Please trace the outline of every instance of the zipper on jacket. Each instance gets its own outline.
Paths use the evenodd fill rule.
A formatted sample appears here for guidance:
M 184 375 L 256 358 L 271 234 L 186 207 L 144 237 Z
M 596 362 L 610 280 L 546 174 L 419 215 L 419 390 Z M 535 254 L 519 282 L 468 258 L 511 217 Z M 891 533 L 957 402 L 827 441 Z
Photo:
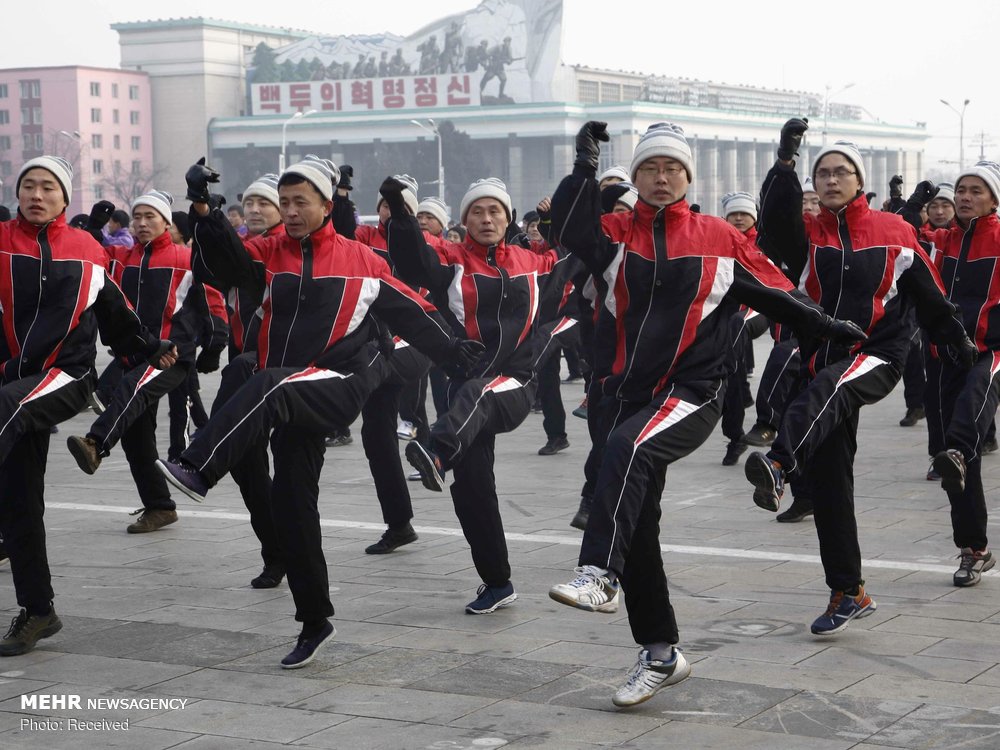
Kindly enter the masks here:
M 654 260 L 653 279 L 646 312 L 638 330 L 631 356 L 626 351 L 626 358 L 629 364 L 623 375 L 615 396 L 622 399 L 623 390 L 628 381 L 642 336 L 642 332 L 651 312 L 653 304 L 653 297 L 656 286 L 660 253 L 666 259 L 667 248 L 666 243 L 666 231 L 665 208 L 660 208 L 654 217 L 651 227 L 651 232 L 654 250 L 653 256 Z M 623 262 L 627 262 L 627 251 L 623 256 Z M 625 273 L 625 268 L 620 268 L 619 274 Z M 675 350 L 674 362 L 678 353 Z M 654 394 L 651 390 L 650 397 Z M 609 295 L 613 291 L 609 289 Z
M 311 275 L 312 264 L 311 247 L 311 241 L 309 236 L 300 240 L 301 262 L 298 290 L 296 297 L 296 305 L 294 313 L 286 335 L 286 339 L 281 361 L 277 366 L 284 366 L 285 359 L 299 311 L 302 298 L 304 278 L 307 272 Z
M 500 296 L 497 305 L 498 342 L 496 352 L 493 358 L 483 371 L 484 374 L 492 369 L 500 355 L 503 345 L 503 328 L 501 314 L 503 302 L 507 295 L 507 291 L 505 273 L 497 264 L 496 256 L 497 244 L 487 247 L 486 258 L 487 264 L 497 269 L 501 287 L 500 292 Z
M 971 245 L 978 216 L 970 221 L 969 226 L 963 234 L 959 255 L 956 259 L 953 269 L 947 295 L 949 300 L 952 298 L 955 284 L 959 279 L 957 275 L 959 266 L 967 260 L 968 255 Z
M 51 249 L 47 237 L 48 224 L 39 230 L 36 236 L 36 243 L 39 248 L 38 295 L 34 317 L 22 343 L 18 363 L 18 378 L 23 377 L 22 370 L 25 361 L 24 356 L 27 351 L 28 341 L 34 326 L 37 321 L 42 304 L 43 288 L 43 282 L 46 278 L 47 270 L 51 263 Z M 13 320 L 13 311 L 10 312 Z

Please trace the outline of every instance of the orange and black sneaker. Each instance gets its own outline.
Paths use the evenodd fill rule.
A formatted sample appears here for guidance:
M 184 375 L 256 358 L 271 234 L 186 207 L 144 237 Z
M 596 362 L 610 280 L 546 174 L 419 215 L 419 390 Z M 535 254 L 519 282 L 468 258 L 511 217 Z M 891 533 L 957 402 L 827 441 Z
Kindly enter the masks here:
M 838 633 L 847 628 L 849 622 L 853 619 L 858 619 L 868 616 L 877 609 L 877 604 L 865 591 L 863 585 L 858 585 L 856 595 L 843 591 L 831 590 L 831 597 L 825 613 L 815 620 L 811 626 L 811 633 L 818 635 L 830 635 Z

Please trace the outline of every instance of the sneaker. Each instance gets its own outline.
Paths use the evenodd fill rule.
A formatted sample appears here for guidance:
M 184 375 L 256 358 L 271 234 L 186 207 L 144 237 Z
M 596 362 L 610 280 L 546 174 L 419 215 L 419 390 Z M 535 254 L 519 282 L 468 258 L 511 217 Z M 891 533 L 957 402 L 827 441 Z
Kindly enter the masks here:
M 728 443 L 725 455 L 722 461 L 722 465 L 727 466 L 733 466 L 737 464 L 740 456 L 747 450 L 748 446 L 739 440 L 735 440 Z
M 939 453 L 933 458 L 932 467 L 940 476 L 942 488 L 947 492 L 963 492 L 965 487 L 966 466 L 963 454 L 959 450 L 949 449 Z
M 899 422 L 900 427 L 908 427 L 915 426 L 918 421 L 925 418 L 925 411 L 923 407 L 916 407 L 912 408 L 908 408 L 903 418 Z
M 578 529 L 582 531 L 586 530 L 587 524 L 589 520 L 589 513 L 591 506 L 591 499 L 582 497 L 580 503 L 578 510 L 570 523 L 571 527 Z
M 755 487 L 753 498 L 755 503 L 760 507 L 773 512 L 778 510 L 784 487 L 784 472 L 780 466 L 769 459 L 761 452 L 752 452 L 745 464 L 745 476 Z
M 210 487 L 198 471 L 193 467 L 181 461 L 175 462 L 165 462 L 158 459 L 156 463 L 157 468 L 173 486 L 197 502 L 203 501 Z
M 555 585 L 549 591 L 550 598 L 566 605 L 589 611 L 605 613 L 613 613 L 618 611 L 620 588 L 617 582 L 612 583 L 604 572 L 596 566 L 586 565 L 574 569 L 578 576 L 569 583 Z
M 853 596 L 843 591 L 831 591 L 831 597 L 826 612 L 811 624 L 811 633 L 818 635 L 830 635 L 838 633 L 846 629 L 850 620 L 863 618 L 873 613 L 877 608 L 877 604 L 865 591 L 863 586 L 859 586 L 857 595 Z
M 962 548 L 959 557 L 961 561 L 959 568 L 953 576 L 954 586 L 966 587 L 978 584 L 981 578 L 981 574 L 993 568 L 996 562 L 989 550 L 974 551 L 970 548 Z
M 941 481 L 941 476 L 934 467 L 932 459 L 927 471 L 926 478 L 927 481 Z
M 141 508 L 131 514 L 139 516 L 137 520 L 131 524 L 127 526 L 127 532 L 132 534 L 152 532 L 176 522 L 178 518 L 176 510 L 160 509 L 149 509 Z
M 794 497 L 792 504 L 788 509 L 776 516 L 777 521 L 783 523 L 793 523 L 798 522 L 814 514 L 813 504 L 811 498 L 805 497 Z
M 580 373 L 569 373 L 567 377 L 561 382 L 567 384 L 575 382 L 583 379 L 583 375 Z
M 366 554 L 387 554 L 402 546 L 416 541 L 418 536 L 408 521 L 403 528 L 396 529 L 388 528 L 383 534 L 379 541 L 369 546 L 365 550 Z
M 295 669 L 304 667 L 312 661 L 322 646 L 336 634 L 336 628 L 327 620 L 324 626 L 318 635 L 307 637 L 301 634 L 298 638 L 296 646 L 292 651 L 281 660 L 280 664 L 282 669 Z
M 541 402 L 536 400 L 533 404 L 531 410 L 532 413 L 541 414 L 544 412 L 543 406 Z
M 647 649 L 640 650 L 637 663 L 628 674 L 625 684 L 617 690 L 612 700 L 615 705 L 621 707 L 633 706 L 647 701 L 661 689 L 681 682 L 691 674 L 691 667 L 679 649 L 674 646 L 672 659 L 668 661 L 652 660 Z
M 559 437 L 549 438 L 544 446 L 538 450 L 538 455 L 553 455 L 569 447 L 570 443 L 565 435 Z
M 88 395 L 87 400 L 88 404 L 92 411 L 98 416 L 102 415 L 106 409 L 105 406 L 99 397 L 96 391 L 93 391 Z
M 0 643 L 0 656 L 12 656 L 25 654 L 33 649 L 38 640 L 49 637 L 59 632 L 62 628 L 62 623 L 53 607 L 47 615 L 28 615 L 26 609 L 21 609 L 19 615 L 12 619 L 10 628 Z
M 760 423 L 756 423 L 748 432 L 744 434 L 742 441 L 749 446 L 762 447 L 768 447 L 774 442 L 777 433 L 774 427 Z
M 588 419 L 588 398 L 585 396 L 578 407 L 572 410 L 572 415 L 584 419 Z
M 102 458 L 98 449 L 96 441 L 89 437 L 72 436 L 67 439 L 67 447 L 81 470 L 90 475 L 94 474 L 101 464 Z
M 409 463 L 420 473 L 423 486 L 431 491 L 442 492 L 448 484 L 446 471 L 442 467 L 441 459 L 432 452 L 425 448 L 418 441 L 410 441 L 405 448 L 405 455 Z
M 492 586 L 485 584 L 480 585 L 477 591 L 477 598 L 465 606 L 466 614 L 486 614 L 491 613 L 500 608 L 508 606 L 517 599 L 512 583 L 509 581 L 501 586 Z
M 1000 444 L 995 437 L 984 441 L 981 448 L 981 454 L 984 455 L 996 452 L 1000 449 Z
M 266 589 L 278 587 L 285 575 L 283 567 L 276 565 L 265 565 L 260 574 L 251 580 L 250 584 L 253 589 Z
M 349 432 L 347 433 L 333 435 L 326 438 L 325 442 L 325 446 L 331 448 L 342 447 L 351 444 L 354 440 Z
M 407 481 L 418 482 L 422 481 L 422 474 L 418 471 L 414 471 L 407 474 Z
M 407 441 L 415 439 L 417 435 L 417 429 L 410 421 L 399 419 L 397 425 L 397 438 L 401 440 Z

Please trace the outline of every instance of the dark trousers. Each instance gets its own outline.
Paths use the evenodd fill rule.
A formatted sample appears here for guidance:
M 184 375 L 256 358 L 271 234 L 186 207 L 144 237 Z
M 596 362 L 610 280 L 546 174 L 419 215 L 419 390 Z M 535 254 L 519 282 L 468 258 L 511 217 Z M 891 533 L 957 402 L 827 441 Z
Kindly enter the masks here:
M 185 382 L 168 393 L 169 415 L 169 436 L 168 459 L 173 461 L 187 447 L 190 428 L 192 423 L 197 430 L 209 420 L 200 395 L 200 385 L 197 369 L 191 365 Z
M 954 542 L 958 548 L 987 549 L 987 510 L 982 479 L 981 448 L 1000 402 L 1000 352 L 985 352 L 970 371 L 937 359 L 928 359 L 926 401 L 928 428 L 932 435 L 931 442 L 962 453 L 966 463 L 965 489 L 961 492 L 949 492 Z
M 924 393 L 927 379 L 924 360 L 923 332 L 918 329 L 911 338 L 908 353 L 904 365 L 902 377 L 904 388 L 904 401 L 907 409 L 924 408 Z
M 401 383 L 400 389 L 398 414 L 401 419 L 410 422 L 416 430 L 416 440 L 426 446 L 429 438 L 429 423 L 426 408 L 426 400 L 428 384 L 428 378 L 427 373 L 430 363 L 423 355 L 417 355 L 426 360 L 428 366 L 421 375 L 407 379 Z M 396 355 L 412 347 L 407 346 L 401 349 L 397 349 L 390 361 L 390 366 L 397 359 Z
M 737 441 L 744 435 L 743 424 L 746 410 L 744 398 L 748 374 L 748 351 L 752 352 L 754 340 L 768 330 L 768 319 L 752 310 L 734 314 L 730 320 L 732 347 L 727 358 L 731 371 L 726 381 L 722 409 L 722 433 L 731 441 Z
M 433 365 L 428 374 L 428 379 L 435 411 L 435 421 L 441 418 L 448 408 L 448 393 L 449 379 L 442 369 Z
M 670 600 L 659 540 L 660 502 L 668 466 L 692 452 L 707 440 L 719 419 L 721 408 L 721 392 L 706 397 L 681 385 L 674 385 L 648 403 L 609 402 L 601 407 L 604 430 L 609 434 L 604 451 L 592 506 L 580 553 L 579 565 L 593 565 L 615 571 L 624 591 L 633 637 L 638 644 L 665 642 L 676 643 L 679 639 L 676 620 Z
M 799 377 L 801 359 L 796 339 L 789 339 L 776 344 L 771 350 L 759 383 L 756 401 L 757 422 L 775 428 L 779 425 L 789 398 Z
M 552 355 L 547 358 L 536 372 L 537 386 L 537 394 L 542 406 L 543 414 L 543 429 L 548 439 L 566 437 L 566 415 L 561 396 L 560 366 L 561 362 L 558 346 Z
M 512 377 L 500 376 L 462 381 L 451 380 L 449 392 L 449 409 L 431 428 L 431 448 L 455 474 L 450 489 L 456 514 L 470 547 L 476 569 L 484 583 L 494 586 L 504 585 L 509 581 L 511 572 L 494 476 L 494 435 L 511 431 L 521 424 L 529 412 L 534 398 L 535 386 L 533 382 L 524 383 Z
M 768 457 L 780 463 L 792 481 L 805 477 L 813 501 L 816 526 L 827 585 L 833 590 L 849 590 L 861 583 L 861 556 L 854 510 L 854 486 L 853 469 L 859 408 L 883 399 L 895 386 L 901 376 L 894 365 L 872 355 L 858 354 L 843 359 L 823 369 L 789 403 Z
M 41 374 L 27 377 L 0 387 L 0 518 L 0 530 L 10 562 L 17 603 L 31 614 L 46 614 L 54 597 L 47 557 L 44 521 L 44 482 L 51 427 L 76 415 L 86 403 L 87 396 L 93 386 L 93 378 L 89 371 L 78 378 L 53 368 Z
M 154 510 L 174 510 L 176 506 L 170 495 L 166 480 L 156 468 L 155 463 L 159 457 L 156 440 L 156 418 L 159 399 L 184 384 L 193 363 L 182 361 L 165 370 L 159 370 L 147 365 L 141 365 L 124 372 L 103 414 L 96 419 L 87 434 L 95 440 L 102 455 L 108 455 L 112 447 L 120 441 L 139 495 L 145 509 Z
M 585 481 L 581 491 L 581 500 L 592 502 L 595 490 L 602 457 L 608 436 L 608 431 L 615 422 L 605 420 L 602 408 L 618 408 L 621 402 L 616 400 L 603 398 L 601 385 L 596 379 L 592 377 L 587 392 L 587 423 L 591 444 L 584 466 Z

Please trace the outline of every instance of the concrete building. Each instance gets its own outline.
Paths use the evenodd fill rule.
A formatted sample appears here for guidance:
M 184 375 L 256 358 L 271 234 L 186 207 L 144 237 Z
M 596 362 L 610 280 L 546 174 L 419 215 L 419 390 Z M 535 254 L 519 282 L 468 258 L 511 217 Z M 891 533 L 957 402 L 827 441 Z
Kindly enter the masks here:
M 106 198 L 120 205 L 132 196 L 132 189 L 138 184 L 153 177 L 153 149 L 150 108 L 150 88 L 148 75 L 139 72 L 77 66 L 0 69 L 0 177 L 3 181 L 2 202 L 10 207 L 16 205 L 15 182 L 20 166 L 30 158 L 46 153 L 64 156 L 74 167 L 74 192 L 68 215 L 87 213 L 94 201 Z

